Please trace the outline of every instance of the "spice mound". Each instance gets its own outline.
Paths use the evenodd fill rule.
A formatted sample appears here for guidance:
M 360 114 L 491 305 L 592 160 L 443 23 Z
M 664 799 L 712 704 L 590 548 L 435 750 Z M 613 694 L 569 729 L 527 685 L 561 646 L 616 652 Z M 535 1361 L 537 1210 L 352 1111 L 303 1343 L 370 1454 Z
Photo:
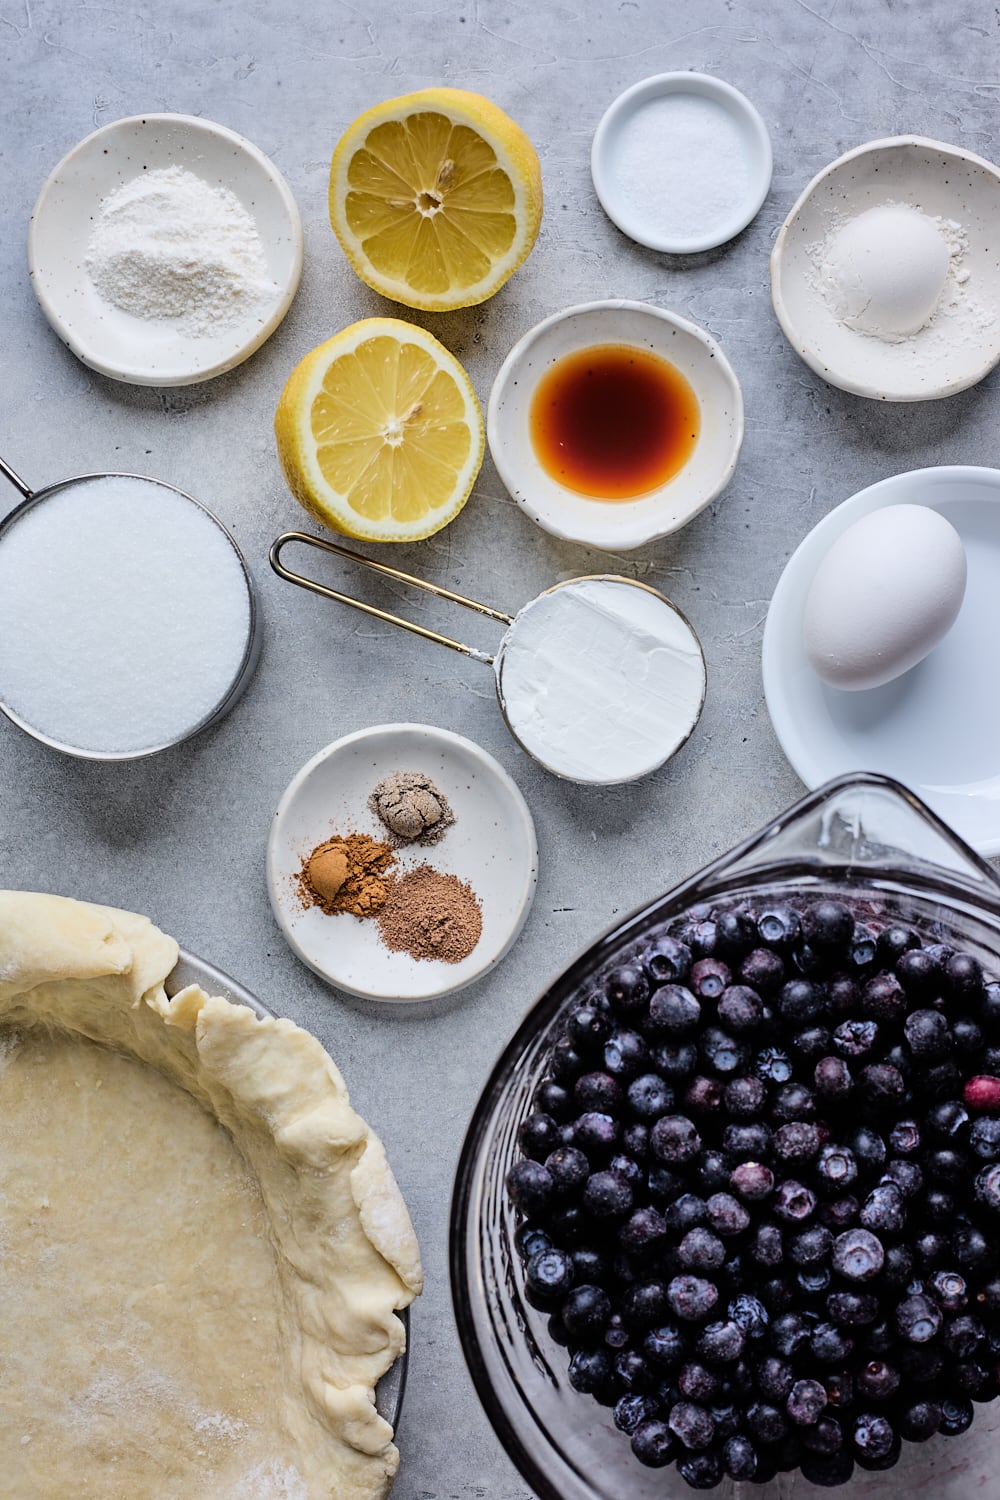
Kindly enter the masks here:
M 411 842 L 427 846 L 436 844 L 456 821 L 446 798 L 430 778 L 421 772 L 399 771 L 384 778 L 375 788 L 369 798 L 369 808 L 390 832 L 390 842 L 394 848 Z
M 375 914 L 384 906 L 389 890 L 389 879 L 385 873 L 394 862 L 394 854 L 389 845 L 361 834 L 353 833 L 344 836 L 335 836 L 315 848 L 304 860 L 297 881 L 300 898 L 306 906 L 317 906 L 328 915 L 346 912 L 361 918 Z
M 434 959 L 450 963 L 459 963 L 473 951 L 482 933 L 482 913 L 479 900 L 470 886 L 451 874 L 444 874 L 424 864 L 392 880 L 386 902 L 377 916 L 382 940 L 390 950 L 406 952 L 415 959 Z

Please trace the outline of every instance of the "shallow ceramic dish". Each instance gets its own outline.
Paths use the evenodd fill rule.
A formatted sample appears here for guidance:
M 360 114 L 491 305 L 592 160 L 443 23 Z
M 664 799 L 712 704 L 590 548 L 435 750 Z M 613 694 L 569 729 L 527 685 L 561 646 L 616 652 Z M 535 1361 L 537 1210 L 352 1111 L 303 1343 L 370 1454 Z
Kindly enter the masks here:
M 692 253 L 714 248 L 738 235 L 756 216 L 768 192 L 772 174 L 772 152 L 768 133 L 760 114 L 743 94 L 721 79 L 701 73 L 673 72 L 648 78 L 630 87 L 613 102 L 599 123 L 592 145 L 591 169 L 595 190 L 605 211 L 619 229 L 635 241 L 656 250 L 673 253 Z M 657 222 L 654 200 L 670 189 L 668 182 L 659 180 L 653 168 L 647 185 L 648 195 L 630 192 L 627 157 L 640 132 L 653 124 L 652 114 L 660 101 L 696 99 L 717 112 L 722 129 L 739 144 L 745 171 L 737 193 L 701 225 L 693 224 L 667 232 Z M 662 170 L 667 171 L 683 150 L 683 139 L 669 139 L 669 115 L 663 123 Z M 720 156 L 718 182 L 730 186 L 732 165 Z M 706 188 L 717 188 L 715 180 L 706 184 Z
M 29 225 L 28 258 L 34 290 L 44 313 L 61 339 L 88 366 L 115 379 L 149 387 L 196 384 L 233 368 L 250 356 L 280 324 L 295 295 L 302 269 L 302 229 L 298 210 L 289 188 L 272 162 L 252 143 L 229 129 L 195 117 L 164 114 L 128 117 L 94 131 L 62 159 L 42 187 Z M 179 332 L 167 319 L 147 320 L 122 311 L 99 296 L 85 268 L 88 241 L 98 206 L 107 195 L 145 171 L 183 166 L 212 186 L 231 190 L 255 220 L 274 285 L 274 297 L 248 310 L 246 320 L 217 334 L 194 337 Z
M 291 781 L 274 815 L 267 851 L 268 886 L 275 918 L 294 953 L 315 972 L 339 988 L 366 999 L 401 1002 L 427 1000 L 457 991 L 479 979 L 502 959 L 517 938 L 531 908 L 537 876 L 537 847 L 531 815 L 517 786 L 495 760 L 473 742 L 444 729 L 418 723 L 375 726 L 344 737 L 315 755 Z M 344 913 L 329 917 L 316 907 L 305 909 L 297 893 L 297 875 L 311 850 L 335 833 L 360 832 L 381 839 L 387 831 L 368 807 L 368 796 L 381 779 L 399 770 L 419 770 L 430 776 L 449 802 L 457 820 L 435 847 L 408 846 L 397 851 L 397 873 L 425 863 L 470 884 L 482 904 L 483 932 L 473 952 L 459 963 L 414 959 L 381 944 L 377 922 Z
M 503 363 L 492 388 L 487 411 L 487 433 L 491 454 L 505 486 L 524 511 L 543 529 L 563 539 L 612 551 L 633 549 L 679 529 L 714 499 L 727 485 L 735 469 L 743 437 L 743 401 L 739 382 L 722 350 L 707 332 L 676 314 L 643 302 L 612 300 L 572 306 L 539 323 L 516 344 Z M 540 377 L 563 356 L 588 347 L 619 344 L 649 350 L 673 364 L 692 385 L 700 407 L 701 429 L 691 457 L 673 477 L 658 488 L 627 502 L 592 499 L 566 488 L 546 473 L 533 448 L 529 423 L 531 401 Z
M 276 1014 L 251 992 L 215 966 L 181 948 L 178 961 L 165 983 L 166 994 L 171 998 L 189 985 L 197 984 L 209 995 L 222 997 L 233 1004 L 246 1006 L 261 1018 Z M 408 1307 L 396 1312 L 406 1328 L 406 1344 L 402 1353 L 374 1388 L 378 1413 L 395 1429 L 398 1425 L 405 1389 L 410 1337 L 410 1311 Z
M 920 136 L 902 136 L 874 141 L 848 152 L 826 167 L 804 190 L 779 232 L 771 257 L 772 300 L 779 323 L 793 348 L 817 374 L 834 386 L 873 399 L 902 402 L 942 398 L 976 384 L 1000 361 L 1000 243 L 995 232 L 1000 210 L 1000 169 L 971 152 Z M 945 292 L 954 305 L 941 308 L 919 333 L 895 343 L 856 331 L 838 321 L 819 286 L 816 259 L 818 250 L 837 227 L 874 206 L 905 204 L 960 226 L 968 242 L 955 268 L 969 279 Z
M 882 772 L 906 783 L 981 854 L 1000 855 L 1000 699 L 990 690 L 995 677 L 996 644 L 1000 637 L 1000 470 L 951 466 L 902 473 L 863 489 L 836 508 L 809 533 L 788 562 L 773 595 L 764 632 L 763 676 L 766 701 L 777 737 L 790 762 L 807 786 L 814 787 L 835 775 L 859 769 Z M 803 607 L 816 570 L 833 541 L 863 516 L 901 502 L 929 505 L 957 528 L 966 549 L 969 582 L 956 624 L 929 656 L 894 681 L 867 691 L 847 692 L 828 686 L 810 669 L 802 640 Z

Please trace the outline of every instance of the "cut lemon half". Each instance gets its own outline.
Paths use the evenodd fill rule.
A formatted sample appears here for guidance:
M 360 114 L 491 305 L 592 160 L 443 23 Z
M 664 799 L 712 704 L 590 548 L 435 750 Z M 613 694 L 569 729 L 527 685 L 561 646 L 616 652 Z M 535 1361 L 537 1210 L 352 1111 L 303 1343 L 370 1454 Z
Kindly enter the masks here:
M 423 310 L 442 311 L 480 303 L 498 290 L 526 259 L 537 237 L 542 211 L 542 186 L 538 157 L 527 135 L 496 105 L 476 93 L 448 88 L 434 88 L 389 100 L 365 112 L 345 131 L 332 158 L 329 200 L 331 225 L 355 271 L 367 284 L 389 298 Z
M 291 373 L 279 400 L 274 421 L 278 454 L 287 483 L 298 500 L 320 522 L 351 537 L 380 541 L 413 541 L 433 534 L 455 517 L 467 499 L 480 468 L 485 447 L 481 409 L 466 371 L 438 340 L 420 328 L 396 319 L 369 319 L 355 323 L 309 353 Z

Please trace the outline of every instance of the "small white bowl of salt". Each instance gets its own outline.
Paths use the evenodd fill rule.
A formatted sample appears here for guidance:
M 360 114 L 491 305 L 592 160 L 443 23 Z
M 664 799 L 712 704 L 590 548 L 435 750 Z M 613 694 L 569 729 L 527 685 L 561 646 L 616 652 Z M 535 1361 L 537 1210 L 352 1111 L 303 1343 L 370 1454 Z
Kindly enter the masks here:
M 33 286 L 42 309 L 57 334 L 85 364 L 111 378 L 145 386 L 177 386 L 201 382 L 229 370 L 248 358 L 275 330 L 289 308 L 300 280 L 303 250 L 301 219 L 291 191 L 273 163 L 250 141 L 223 126 L 182 114 L 133 116 L 103 127 L 78 144 L 55 168 L 41 189 L 29 226 L 28 257 Z
M 648 78 L 630 87 L 611 104 L 599 124 L 592 143 L 591 170 L 596 193 L 606 213 L 621 231 L 637 242 L 660 252 L 691 254 L 717 247 L 741 232 L 757 214 L 769 190 L 772 172 L 772 154 L 769 136 L 761 116 L 747 98 L 728 83 L 709 74 L 674 72 Z

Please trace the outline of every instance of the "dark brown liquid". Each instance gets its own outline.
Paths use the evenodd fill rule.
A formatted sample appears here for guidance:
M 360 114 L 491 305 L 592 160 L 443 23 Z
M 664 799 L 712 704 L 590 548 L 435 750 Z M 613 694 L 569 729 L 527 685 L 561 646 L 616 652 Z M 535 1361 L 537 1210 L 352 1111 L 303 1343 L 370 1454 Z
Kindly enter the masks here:
M 700 431 L 700 408 L 690 383 L 672 364 L 647 350 L 627 345 L 601 345 L 574 352 L 557 361 L 541 378 L 531 402 L 529 422 L 532 443 L 539 462 L 550 477 L 575 492 L 601 500 L 631 500 L 653 490 L 675 475 L 690 458 Z

